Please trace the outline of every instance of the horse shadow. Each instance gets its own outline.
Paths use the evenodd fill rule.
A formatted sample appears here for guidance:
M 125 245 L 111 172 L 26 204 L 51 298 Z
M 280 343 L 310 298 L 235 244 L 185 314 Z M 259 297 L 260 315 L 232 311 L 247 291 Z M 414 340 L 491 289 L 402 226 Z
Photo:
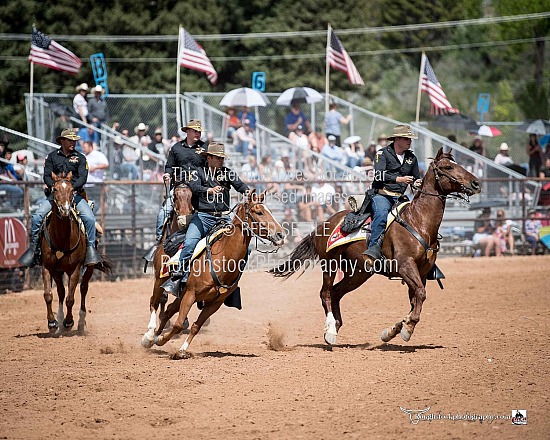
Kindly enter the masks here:
M 52 339 L 64 337 L 81 337 L 86 336 L 86 332 L 82 333 L 75 329 L 70 330 L 52 333 L 50 332 L 40 332 L 24 334 L 20 334 L 13 336 L 16 338 L 24 338 L 35 337 L 41 339 Z
M 197 353 L 195 357 L 206 357 L 221 358 L 228 357 L 249 358 L 255 358 L 259 357 L 258 355 L 254 354 L 248 354 L 236 353 L 218 351 L 214 351 L 210 352 Z
M 372 350 L 389 351 L 405 353 L 413 353 L 420 350 L 444 349 L 444 346 L 436 345 L 400 345 L 381 342 L 376 344 L 365 343 L 353 344 L 340 344 L 330 345 L 318 343 L 319 344 L 301 344 L 295 346 L 297 347 L 316 348 L 326 351 L 332 351 L 337 348 L 368 350 Z

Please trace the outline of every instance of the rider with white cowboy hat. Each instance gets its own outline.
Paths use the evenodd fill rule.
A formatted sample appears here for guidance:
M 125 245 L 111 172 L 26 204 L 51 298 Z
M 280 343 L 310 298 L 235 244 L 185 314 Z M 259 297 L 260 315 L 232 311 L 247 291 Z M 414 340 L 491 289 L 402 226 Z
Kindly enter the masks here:
M 381 258 L 382 254 L 381 247 L 388 214 L 392 207 L 405 192 L 409 185 L 419 186 L 421 182 L 421 177 L 416 156 L 410 149 L 412 140 L 418 138 L 412 131 L 410 125 L 397 125 L 394 129 L 394 133 L 386 138 L 393 141 L 376 153 L 374 164 L 374 181 L 372 185 L 375 193 L 372 199 L 372 212 L 371 235 L 368 248 L 363 254 L 366 260 L 374 264 L 374 260 Z

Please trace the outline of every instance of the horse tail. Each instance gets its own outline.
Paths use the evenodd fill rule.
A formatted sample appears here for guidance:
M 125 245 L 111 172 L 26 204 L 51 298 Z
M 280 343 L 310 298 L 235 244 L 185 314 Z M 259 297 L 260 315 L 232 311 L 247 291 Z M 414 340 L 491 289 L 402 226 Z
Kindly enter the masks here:
M 309 265 L 313 266 L 319 257 L 319 255 L 315 245 L 316 231 L 313 231 L 299 243 L 292 253 L 288 256 L 286 261 L 268 271 L 272 275 L 276 277 L 281 277 L 287 279 L 293 274 L 297 272 L 299 269 L 303 269 L 299 276 L 303 275 L 308 266 Z
M 95 269 L 96 269 L 108 275 L 110 275 L 114 266 L 114 265 L 112 261 L 106 254 L 100 253 L 102 260 L 101 262 L 95 265 Z

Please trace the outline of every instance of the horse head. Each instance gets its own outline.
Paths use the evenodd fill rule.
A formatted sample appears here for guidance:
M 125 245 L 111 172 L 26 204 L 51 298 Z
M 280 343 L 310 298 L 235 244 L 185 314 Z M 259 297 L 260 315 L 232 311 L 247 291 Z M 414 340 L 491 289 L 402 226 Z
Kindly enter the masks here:
M 248 224 L 251 230 L 259 237 L 267 239 L 277 246 L 283 246 L 285 235 L 283 228 L 273 216 L 271 212 L 264 204 L 266 192 L 264 192 L 258 196 L 255 189 L 254 189 L 245 196 L 244 207 L 245 213 L 244 222 Z
M 54 183 L 52 190 L 54 204 L 57 208 L 58 215 L 63 218 L 68 218 L 74 195 L 74 189 L 71 182 L 72 176 L 72 172 L 70 172 L 66 175 L 62 172 L 59 176 L 52 172 L 52 176 Z
M 441 147 L 435 158 L 432 162 L 430 168 L 433 172 L 435 180 L 435 186 L 439 188 L 440 192 L 444 195 L 448 195 L 452 193 L 464 194 L 470 196 L 481 192 L 481 186 L 477 178 L 471 173 L 455 162 L 450 150 L 446 154 Z
M 176 185 L 173 192 L 173 202 L 174 211 L 177 217 L 177 222 L 180 229 L 181 229 L 187 225 L 187 217 L 193 212 L 193 208 L 191 203 L 192 193 L 191 189 L 185 184 L 181 183 Z

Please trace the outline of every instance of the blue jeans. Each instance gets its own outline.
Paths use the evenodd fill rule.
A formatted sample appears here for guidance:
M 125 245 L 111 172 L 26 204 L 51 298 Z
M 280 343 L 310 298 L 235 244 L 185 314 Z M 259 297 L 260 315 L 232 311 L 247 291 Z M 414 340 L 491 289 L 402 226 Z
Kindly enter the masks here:
M 373 217 L 371 225 L 371 236 L 369 246 L 370 247 L 376 244 L 382 234 L 384 233 L 387 221 L 387 217 L 392 207 L 398 199 L 398 197 L 388 196 L 377 194 L 372 198 L 372 207 Z
M 121 179 L 124 178 L 128 178 L 128 180 L 138 180 L 139 178 L 139 171 L 137 165 L 136 165 L 132 163 L 122 163 L 120 167 L 121 169 Z
M 198 242 L 207 235 L 207 234 L 220 219 L 226 219 L 229 223 L 230 219 L 229 216 L 223 217 L 216 217 L 206 213 L 199 212 L 194 214 L 187 230 L 183 247 L 180 254 L 179 267 L 183 269 L 184 273 L 182 280 L 184 282 L 188 281 L 189 271 L 188 263 Z
M 84 198 L 77 194 L 74 197 L 74 201 L 85 228 L 87 237 L 87 242 L 88 246 L 95 246 L 96 232 L 95 221 L 95 217 L 90 207 Z M 51 201 L 48 199 L 44 199 L 37 209 L 33 214 L 31 218 L 31 243 L 36 245 L 37 243 L 39 233 L 42 222 L 47 213 L 51 210 Z
M 16 185 L 4 184 L 0 184 L 0 191 L 5 191 L 6 195 L 6 202 L 10 204 L 13 209 L 23 208 L 24 192 L 22 188 Z
M 173 190 L 171 190 L 169 196 L 161 207 L 157 215 L 156 232 L 156 238 L 158 242 L 161 237 L 162 233 L 162 229 L 165 221 L 170 215 L 173 209 Z

